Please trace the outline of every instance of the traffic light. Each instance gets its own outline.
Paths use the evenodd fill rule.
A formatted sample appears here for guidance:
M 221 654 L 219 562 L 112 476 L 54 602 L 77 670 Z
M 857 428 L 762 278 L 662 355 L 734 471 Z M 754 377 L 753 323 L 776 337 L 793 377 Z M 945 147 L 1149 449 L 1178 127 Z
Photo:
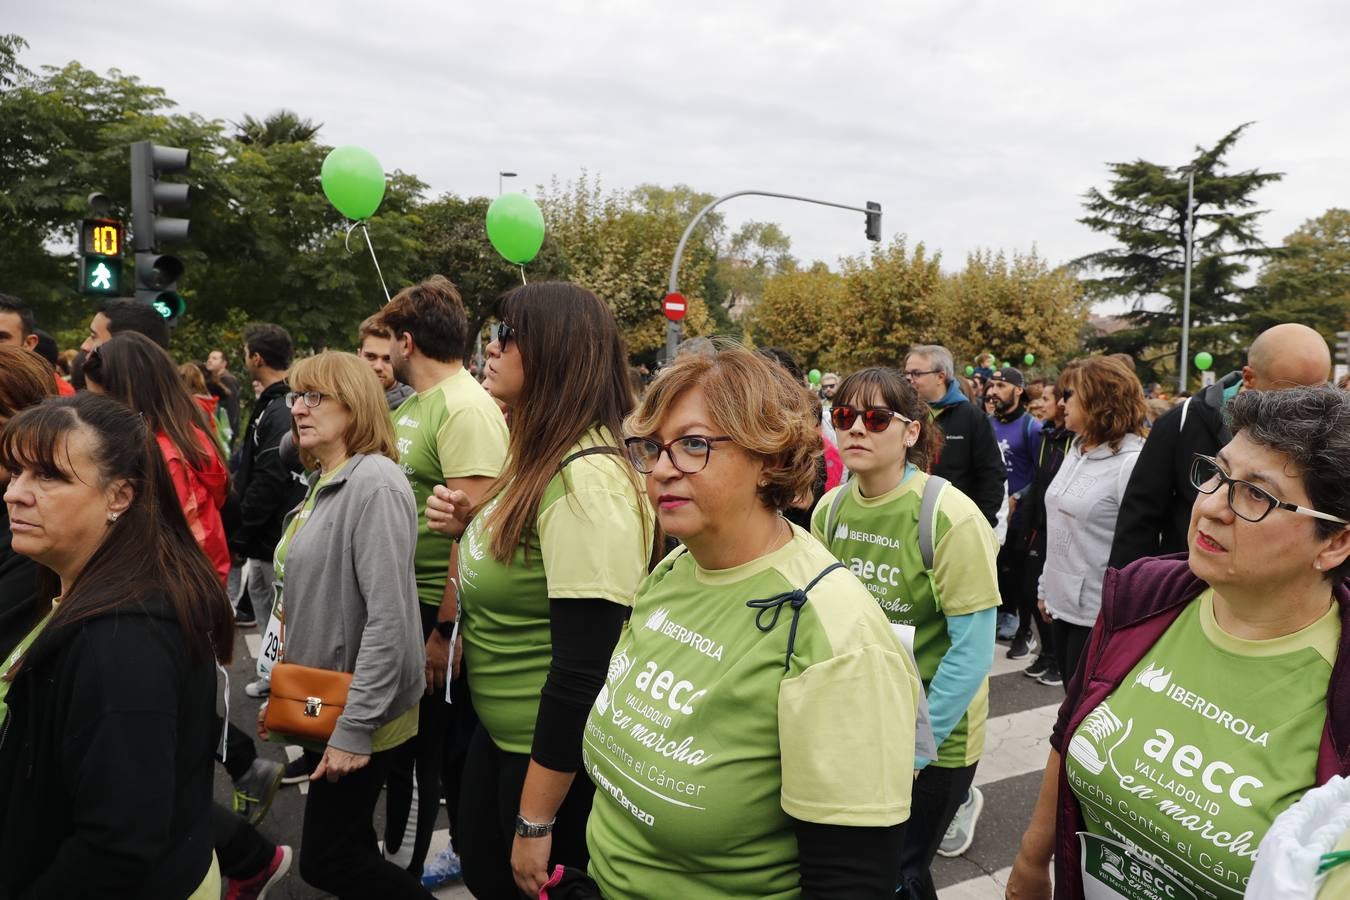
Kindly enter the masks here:
M 866 204 L 866 237 L 868 241 L 881 242 L 881 204 L 869 200 Z
M 80 258 L 80 292 L 87 295 L 100 296 L 121 296 L 121 260 L 124 237 L 124 227 L 122 221 L 111 218 L 90 218 L 82 220 L 79 244 Z
M 183 314 L 185 305 L 176 285 L 186 268 L 178 257 L 157 251 L 161 243 L 186 240 L 189 232 L 189 219 L 160 215 L 165 212 L 187 211 L 191 191 L 187 184 L 160 181 L 161 176 L 186 172 L 190 164 L 190 153 L 187 149 L 159 146 L 147 140 L 131 144 L 131 184 L 133 237 L 135 252 L 135 296 L 137 300 L 152 306 L 172 324 Z

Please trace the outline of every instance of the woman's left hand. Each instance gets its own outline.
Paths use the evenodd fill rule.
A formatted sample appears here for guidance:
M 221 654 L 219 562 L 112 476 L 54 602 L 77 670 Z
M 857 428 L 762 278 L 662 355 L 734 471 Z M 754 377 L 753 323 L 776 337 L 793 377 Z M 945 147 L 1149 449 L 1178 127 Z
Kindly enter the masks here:
M 516 885 L 524 894 L 531 898 L 538 897 L 548 878 L 548 859 L 551 851 L 552 835 L 547 835 L 536 838 L 527 838 L 517 835 L 512 845 L 511 864 Z
M 325 776 L 329 782 L 335 782 L 341 778 L 358 770 L 368 764 L 370 760 L 370 755 L 348 753 L 330 746 L 325 749 L 323 756 L 310 777 L 310 781 L 316 781 Z

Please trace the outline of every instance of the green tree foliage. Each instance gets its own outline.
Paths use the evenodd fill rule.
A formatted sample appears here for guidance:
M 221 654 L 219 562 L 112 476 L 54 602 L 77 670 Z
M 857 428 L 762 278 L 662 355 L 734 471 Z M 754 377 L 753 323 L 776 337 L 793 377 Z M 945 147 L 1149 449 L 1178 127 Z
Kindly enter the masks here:
M 849 305 L 844 278 L 820 262 L 805 270 L 788 269 L 765 280 L 762 298 L 752 307 L 745 321 L 758 345 L 787 348 L 804 368 L 826 366 L 833 362 L 839 327 L 839 313 Z
M 1085 194 L 1085 215 L 1078 221 L 1114 240 L 1113 247 L 1081 258 L 1077 263 L 1096 274 L 1085 282 L 1090 300 L 1126 299 L 1132 302 L 1131 327 L 1098 340 L 1102 350 L 1131 353 L 1144 380 L 1155 380 L 1175 366 L 1170 357 L 1179 341 L 1183 288 L 1184 254 L 1188 175 L 1194 174 L 1195 225 L 1191 304 L 1193 348 L 1205 348 L 1220 358 L 1232 347 L 1233 318 L 1243 310 L 1241 302 L 1247 290 L 1238 283 L 1250 269 L 1250 262 L 1269 254 L 1257 233 L 1258 218 L 1265 213 L 1255 208 L 1254 194 L 1264 185 L 1282 179 L 1282 174 L 1254 170 L 1230 171 L 1225 159 L 1249 123 L 1236 127 L 1210 147 L 1197 147 L 1193 158 L 1181 166 L 1167 166 L 1143 160 L 1110 164 L 1111 181 L 1104 191 L 1093 187 Z M 1144 304 L 1161 298 L 1164 302 L 1161 310 L 1149 310 Z
M 1333 207 L 1317 218 L 1307 221 L 1287 237 L 1279 253 L 1268 260 L 1260 274 L 1256 290 L 1249 298 L 1240 324 L 1247 341 L 1271 326 L 1285 322 L 1300 322 L 1316 329 L 1332 341 L 1335 333 L 1350 328 L 1350 211 Z
M 841 267 L 848 301 L 838 312 L 834 351 L 826 356 L 826 363 L 839 371 L 847 371 L 869 365 L 899 366 L 908 347 L 913 344 L 942 342 L 947 336 L 942 330 L 940 254 L 929 255 L 921 242 L 910 253 L 903 235 L 888 244 L 874 247 L 869 256 L 861 255 L 844 259 Z

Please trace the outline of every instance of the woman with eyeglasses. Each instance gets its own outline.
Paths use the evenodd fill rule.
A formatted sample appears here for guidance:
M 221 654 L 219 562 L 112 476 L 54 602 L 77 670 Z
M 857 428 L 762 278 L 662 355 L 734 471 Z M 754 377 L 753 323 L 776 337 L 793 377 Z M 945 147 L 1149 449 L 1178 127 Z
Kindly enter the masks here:
M 1242 898 L 1258 846 L 1275 817 L 1309 790 L 1336 775 L 1350 777 L 1350 544 L 1350 395 L 1325 387 L 1241 392 L 1230 404 L 1234 439 L 1214 457 L 1195 456 L 1190 474 L 1198 493 L 1188 527 L 1189 554 L 1145 559 L 1107 573 L 1100 615 L 1055 727 L 1041 793 L 1009 883 L 1008 897 L 1048 898 L 1050 857 L 1054 856 L 1055 897 L 1112 896 L 1147 896 Z
M 399 465 L 394 432 L 382 387 L 364 362 L 352 354 L 329 351 L 297 361 L 289 373 L 290 392 L 285 395 L 301 460 L 312 475 L 305 500 L 286 517 L 274 560 L 274 589 L 279 600 L 281 662 L 352 674 L 345 706 L 326 742 L 266 731 L 266 704 L 258 714 L 259 736 L 301 746 L 312 772 L 306 802 L 299 867 L 305 882 L 341 897 L 429 898 L 418 878 L 379 853 L 372 824 L 374 809 L 398 749 L 418 732 L 418 703 L 424 690 L 424 649 L 414 573 L 417 515 L 412 489 Z
M 1044 496 L 1047 543 L 1045 559 L 1037 590 L 1039 611 L 1052 619 L 1053 640 L 1060 672 L 1066 681 L 1074 674 L 1101 604 L 1102 586 L 1121 501 L 1144 443 L 1142 435 L 1146 412 L 1142 386 L 1131 367 L 1117 356 L 1084 358 L 1068 371 L 1058 402 L 1063 406 L 1065 427 L 1076 436 Z
M 541 283 L 515 288 L 500 300 L 500 324 L 487 348 L 485 388 L 512 411 L 508 462 L 479 509 L 471 509 L 464 494 L 438 489 L 426 508 L 430 527 L 460 535 L 459 594 L 465 670 L 479 722 L 464 766 L 459 822 L 473 823 L 456 836 L 466 886 L 479 900 L 518 900 L 521 893 L 535 898 L 557 864 L 584 870 L 588 859 L 585 830 L 594 790 L 582 769 L 583 726 L 640 581 L 646 575 L 654 539 L 654 516 L 621 449 L 622 422 L 633 406 L 627 363 L 613 314 L 603 300 L 581 287 L 563 283 Z
M 937 752 L 936 759 L 915 758 L 912 814 L 905 830 L 900 883 L 912 898 L 937 898 L 928 869 L 960 807 L 963 811 L 947 851 L 956 855 L 968 848 L 983 798 L 971 787 L 983 744 L 999 596 L 996 566 L 997 544 L 987 520 L 971 500 L 953 486 L 932 480 L 927 471 L 941 438 L 914 386 L 897 370 L 877 367 L 854 372 L 840 383 L 831 415 L 851 481 L 822 497 L 812 517 L 812 533 L 865 584 L 888 621 L 907 630 L 928 701 Z
M 740 346 L 682 357 L 660 373 L 628 423 L 627 448 L 666 531 L 683 542 L 643 583 L 583 733 L 586 770 L 598 788 L 588 830 L 592 875 L 605 897 L 795 898 L 800 897 L 890 898 L 895 891 L 903 823 L 909 816 L 918 679 L 906 652 L 864 587 L 808 533 L 789 524 L 782 514 L 811 483 L 820 449 L 809 392 L 783 368 Z

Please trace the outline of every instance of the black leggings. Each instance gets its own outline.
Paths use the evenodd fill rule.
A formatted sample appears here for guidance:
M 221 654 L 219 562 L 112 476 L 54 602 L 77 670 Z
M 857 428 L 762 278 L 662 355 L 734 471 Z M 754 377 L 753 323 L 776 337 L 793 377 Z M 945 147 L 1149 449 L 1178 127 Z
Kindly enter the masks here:
M 419 878 L 384 858 L 380 852 L 373 823 L 375 806 L 388 773 L 394 750 L 373 753 L 367 765 L 333 782 L 323 779 L 310 783 L 306 802 L 299 860 L 300 875 L 308 884 L 342 898 L 410 898 L 425 900 L 431 896 L 421 885 Z M 318 764 L 321 754 L 306 750 L 305 759 L 312 767 Z
M 965 799 L 973 782 L 976 764 L 961 768 L 944 768 L 930 764 L 915 778 L 912 794 L 911 814 L 904 827 L 904 837 L 901 855 L 901 882 L 906 900 L 938 900 L 931 875 L 931 865 L 944 836 L 957 810 Z
M 465 885 L 477 900 L 520 900 L 521 894 L 515 884 L 510 863 L 516 817 L 530 757 L 526 754 L 500 751 L 480 723 L 470 744 L 464 770 L 459 821 L 467 824 L 456 841 L 463 867 Z M 593 785 L 584 773 L 579 771 L 556 817 L 548 869 L 560 864 L 585 871 L 589 860 L 585 832 L 594 792 Z
M 214 847 L 222 876 L 232 880 L 245 879 L 255 875 L 271 862 L 277 846 L 266 840 L 242 817 L 218 803 L 213 803 L 211 811 Z
M 1055 648 L 1066 692 L 1070 678 L 1075 674 L 1091 633 L 1091 627 L 1077 625 L 1055 619 L 1053 624 Z

